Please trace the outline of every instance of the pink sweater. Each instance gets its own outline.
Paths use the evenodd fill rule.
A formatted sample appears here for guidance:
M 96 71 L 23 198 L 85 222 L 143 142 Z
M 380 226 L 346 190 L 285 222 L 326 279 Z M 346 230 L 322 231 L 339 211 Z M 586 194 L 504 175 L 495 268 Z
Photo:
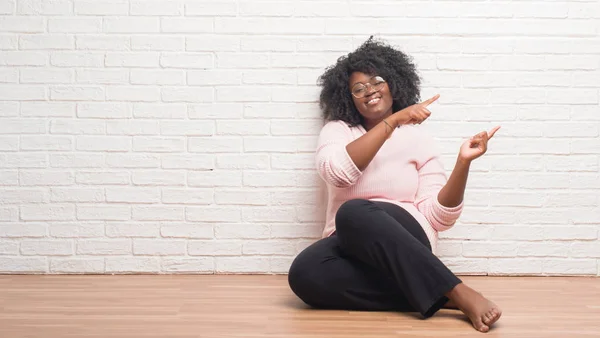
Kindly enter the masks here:
M 327 183 L 328 195 L 328 202 L 325 226 L 322 237 L 330 236 L 335 230 L 335 215 L 340 206 L 346 201 L 353 199 L 364 199 L 389 202 L 400 206 L 409 212 L 421 225 L 428 237 L 435 254 L 437 246 L 437 233 L 451 228 L 461 214 L 463 205 L 452 208 L 442 206 L 437 199 L 438 193 L 447 181 L 446 175 L 433 139 L 417 126 L 405 125 L 394 131 L 392 135 L 383 145 L 366 169 L 361 172 L 350 158 L 345 146 L 367 132 L 362 126 L 352 127 L 341 121 L 327 122 L 320 133 L 316 155 L 316 164 L 320 177 Z

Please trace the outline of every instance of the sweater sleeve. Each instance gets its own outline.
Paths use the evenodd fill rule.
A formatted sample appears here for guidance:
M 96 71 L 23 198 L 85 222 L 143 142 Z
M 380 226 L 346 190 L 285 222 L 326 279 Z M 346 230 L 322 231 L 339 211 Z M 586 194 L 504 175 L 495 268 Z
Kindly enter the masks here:
M 461 214 L 463 207 L 463 203 L 455 207 L 450 208 L 440 204 L 438 200 L 438 194 L 447 182 L 447 178 L 439 154 L 431 137 L 426 136 L 419 146 L 422 157 L 417 161 L 417 165 L 419 181 L 415 200 L 415 204 L 420 213 L 422 213 L 436 231 L 444 231 L 450 229 L 455 223 Z
M 356 183 L 362 174 L 349 155 L 346 149 L 347 144 L 353 141 L 349 127 L 340 121 L 333 121 L 327 123 L 322 129 L 320 133 L 316 153 L 316 166 L 320 177 L 327 183 L 340 188 L 348 187 Z

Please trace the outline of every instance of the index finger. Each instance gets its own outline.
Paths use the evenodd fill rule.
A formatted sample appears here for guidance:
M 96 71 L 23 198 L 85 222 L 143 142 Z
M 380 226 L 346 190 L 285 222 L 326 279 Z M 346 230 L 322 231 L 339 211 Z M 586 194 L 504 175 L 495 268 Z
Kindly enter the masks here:
M 501 128 L 501 126 L 497 126 L 495 127 L 489 132 L 488 133 L 488 139 L 492 138 L 497 131 Z
M 437 100 L 440 96 L 440 94 L 437 94 L 431 98 L 427 100 L 422 102 L 421 104 L 425 106 L 425 107 L 431 104 Z

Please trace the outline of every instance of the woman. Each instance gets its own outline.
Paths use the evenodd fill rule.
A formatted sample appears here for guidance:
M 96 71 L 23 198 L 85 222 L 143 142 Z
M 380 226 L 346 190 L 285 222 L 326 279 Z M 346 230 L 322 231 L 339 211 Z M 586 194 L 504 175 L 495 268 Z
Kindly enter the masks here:
M 473 136 L 461 146 L 453 172 L 447 180 L 433 141 L 416 125 L 427 119 L 431 113 L 427 108 L 439 95 L 418 104 L 420 79 L 408 56 L 383 43 L 375 41 L 371 38 L 355 51 L 340 59 L 320 77 L 322 88 L 320 103 L 327 122 L 320 134 L 316 156 L 318 173 L 328 186 L 327 222 L 321 239 L 301 252 L 290 267 L 289 284 L 294 293 L 306 303 L 317 308 L 384 311 L 419 311 L 426 319 L 443 307 L 456 308 L 465 313 L 478 331 L 485 332 L 501 317 L 501 311 L 496 305 L 463 283 L 434 255 L 437 242 L 437 232 L 451 228 L 462 211 L 464 194 L 470 163 L 486 152 L 488 141 L 500 127 Z

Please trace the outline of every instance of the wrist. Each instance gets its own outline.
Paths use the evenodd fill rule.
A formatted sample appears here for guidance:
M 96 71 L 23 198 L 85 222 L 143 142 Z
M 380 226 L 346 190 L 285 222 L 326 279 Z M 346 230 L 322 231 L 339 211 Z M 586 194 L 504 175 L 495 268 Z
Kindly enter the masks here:
M 471 159 L 467 159 L 463 157 L 459 154 L 459 155 L 457 159 L 457 164 L 459 165 L 466 166 L 469 167 L 472 161 Z

